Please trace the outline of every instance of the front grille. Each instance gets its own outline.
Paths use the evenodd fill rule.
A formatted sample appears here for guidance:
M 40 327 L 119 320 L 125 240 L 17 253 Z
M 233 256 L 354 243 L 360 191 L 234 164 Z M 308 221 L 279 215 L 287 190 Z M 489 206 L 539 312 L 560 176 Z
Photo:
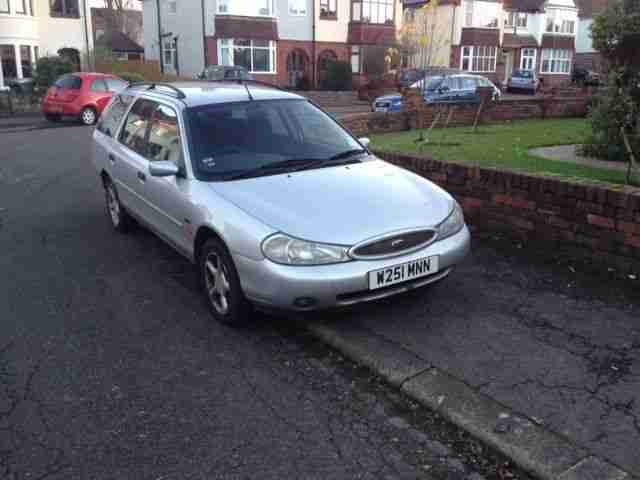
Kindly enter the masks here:
M 416 249 L 431 242 L 435 236 L 435 230 L 421 230 L 417 231 L 403 233 L 368 242 L 360 246 L 356 246 L 351 253 L 355 257 L 379 257 L 397 254 Z

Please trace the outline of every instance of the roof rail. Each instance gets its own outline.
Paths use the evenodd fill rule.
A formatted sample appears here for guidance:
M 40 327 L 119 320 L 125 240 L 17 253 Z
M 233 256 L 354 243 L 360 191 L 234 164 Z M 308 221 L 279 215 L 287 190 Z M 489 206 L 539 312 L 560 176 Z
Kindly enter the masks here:
M 154 82 L 133 82 L 135 83 L 130 83 L 128 88 L 138 88 L 147 87 L 146 90 L 155 90 L 161 93 L 163 93 L 156 88 L 159 87 L 166 88 L 173 91 L 178 99 L 184 99 L 186 96 L 184 92 L 180 89 L 173 85 L 168 83 Z
M 225 79 L 207 80 L 203 80 L 204 82 L 215 83 L 236 83 L 239 85 L 246 85 L 247 83 L 252 84 L 264 86 L 268 87 L 282 91 L 287 91 L 286 89 L 276 85 L 266 82 L 257 80 L 249 79 L 242 79 L 234 78 L 232 79 Z

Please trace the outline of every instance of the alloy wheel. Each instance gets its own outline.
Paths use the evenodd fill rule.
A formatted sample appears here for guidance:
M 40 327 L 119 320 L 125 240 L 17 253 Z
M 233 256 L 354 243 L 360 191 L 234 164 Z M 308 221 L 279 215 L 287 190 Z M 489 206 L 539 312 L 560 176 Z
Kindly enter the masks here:
M 86 125 L 92 125 L 94 124 L 96 119 L 96 115 L 94 110 L 90 108 L 85 108 L 82 112 L 82 122 Z
M 207 293 L 210 301 L 217 313 L 221 315 L 226 315 L 229 310 L 229 293 L 231 289 L 228 278 L 227 268 L 224 262 L 217 253 L 212 252 L 206 257 L 205 264 L 205 281 Z
M 120 225 L 121 221 L 121 214 L 120 205 L 113 185 L 109 184 L 106 188 L 106 196 L 107 206 L 110 217 L 113 224 L 116 228 Z

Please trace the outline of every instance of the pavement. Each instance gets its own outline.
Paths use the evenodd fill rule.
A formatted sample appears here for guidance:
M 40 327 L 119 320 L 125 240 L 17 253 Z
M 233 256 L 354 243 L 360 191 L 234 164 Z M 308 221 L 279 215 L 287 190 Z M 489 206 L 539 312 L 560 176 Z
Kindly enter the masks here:
M 140 228 L 126 236 L 113 232 L 105 216 L 101 188 L 89 160 L 91 128 L 72 126 L 41 130 L 0 130 L 0 391 L 0 478 L 10 480 L 194 479 L 241 478 L 500 480 L 507 474 L 522 480 L 531 479 L 500 455 L 378 378 L 373 372 L 354 363 L 310 336 L 304 324 L 256 313 L 249 328 L 236 331 L 212 321 L 191 265 L 150 233 Z
M 610 169 L 621 171 L 628 171 L 628 163 L 624 162 L 608 161 L 590 157 L 586 157 L 578 154 L 576 149 L 581 145 L 558 145 L 560 146 L 542 147 L 529 150 L 529 154 L 553 160 L 556 160 L 599 168 Z
M 583 271 L 582 265 L 496 237 L 474 237 L 473 254 L 445 282 L 427 289 L 346 310 L 310 314 L 297 322 L 256 314 L 251 329 L 232 330 L 210 321 L 190 265 L 147 231 L 139 229 L 129 236 L 112 233 L 104 215 L 100 187 L 89 164 L 90 128 L 68 127 L 33 131 L 0 130 L 0 272 L 0 404 L 0 478 L 95 478 L 378 478 L 491 479 L 528 478 L 513 461 L 542 478 L 620 480 L 640 473 L 637 447 L 640 443 L 640 306 L 637 279 L 619 280 L 613 271 L 594 276 Z M 357 365 L 324 345 L 324 341 L 358 361 Z M 536 438 L 556 450 L 534 450 Z

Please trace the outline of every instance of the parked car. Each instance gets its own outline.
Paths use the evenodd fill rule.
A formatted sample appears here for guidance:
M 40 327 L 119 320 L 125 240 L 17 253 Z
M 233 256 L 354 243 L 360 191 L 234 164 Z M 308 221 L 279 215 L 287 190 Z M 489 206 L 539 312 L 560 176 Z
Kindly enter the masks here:
M 368 149 L 368 139 L 356 139 L 328 114 L 302 96 L 251 82 L 218 82 L 205 89 L 200 82 L 133 86 L 115 97 L 94 132 L 93 162 L 104 187 L 108 217 L 115 231 L 125 231 L 133 219 L 146 226 L 198 266 L 200 280 L 213 316 L 223 323 L 240 324 L 247 317 L 251 304 L 266 309 L 303 311 L 354 304 L 386 297 L 444 279 L 469 251 L 470 237 L 460 206 L 448 193 L 424 178 L 376 158 Z
M 539 86 L 539 80 L 535 72 L 527 70 L 515 70 L 508 80 L 507 85 L 507 92 L 511 92 L 524 91 L 531 94 L 535 94 L 538 90 Z
M 477 91 L 477 87 L 493 87 L 494 91 L 494 100 L 499 100 L 501 95 L 500 91 L 491 81 L 484 77 L 470 74 L 454 74 L 452 75 L 440 75 L 427 77 L 411 85 L 412 88 L 418 88 L 424 90 L 424 99 L 426 103 L 455 103 L 478 102 L 479 98 Z M 372 106 L 373 110 L 379 112 L 396 112 L 401 111 L 402 105 L 402 98 L 401 93 L 377 97 Z
M 239 66 L 228 66 L 215 65 L 205 68 L 196 78 L 196 79 L 212 81 L 229 80 L 253 80 L 254 78 L 245 67 Z
M 58 122 L 62 116 L 70 116 L 78 118 L 84 125 L 93 125 L 98 119 L 106 106 L 114 94 L 124 89 L 129 84 L 117 76 L 99 73 L 81 73 L 66 74 L 53 83 L 42 102 L 42 110 L 48 121 Z
M 600 76 L 597 72 L 580 67 L 575 67 L 572 73 L 571 81 L 574 83 L 592 86 L 597 86 L 601 84 Z
M 412 68 L 414 69 L 406 69 L 402 71 L 399 76 L 399 82 L 401 87 L 406 88 L 422 80 L 426 77 L 452 75 L 461 73 L 460 70 L 446 67 L 429 67 L 424 69 Z

